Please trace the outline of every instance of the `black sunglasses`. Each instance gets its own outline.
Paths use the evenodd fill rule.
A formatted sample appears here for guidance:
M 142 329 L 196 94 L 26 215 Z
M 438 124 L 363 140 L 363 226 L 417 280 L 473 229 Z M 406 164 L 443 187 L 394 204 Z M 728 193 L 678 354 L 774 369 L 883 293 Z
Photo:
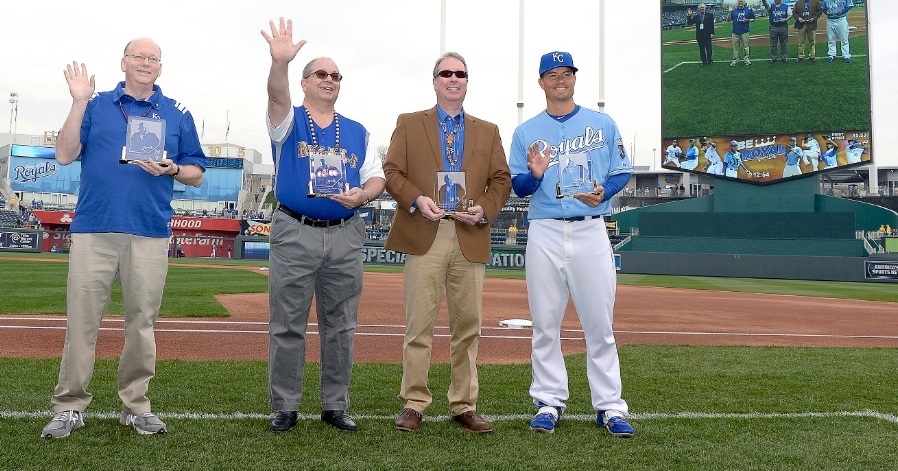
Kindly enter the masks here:
M 458 70 L 454 71 L 448 70 L 441 70 L 437 75 L 444 78 L 451 78 L 454 74 L 457 78 L 464 79 L 469 77 L 466 71 Z
M 335 82 L 340 82 L 343 78 L 342 74 L 338 73 L 328 73 L 323 70 L 319 70 L 314 72 L 305 77 L 307 78 L 312 75 L 316 77 L 321 80 L 325 80 L 328 76 Z

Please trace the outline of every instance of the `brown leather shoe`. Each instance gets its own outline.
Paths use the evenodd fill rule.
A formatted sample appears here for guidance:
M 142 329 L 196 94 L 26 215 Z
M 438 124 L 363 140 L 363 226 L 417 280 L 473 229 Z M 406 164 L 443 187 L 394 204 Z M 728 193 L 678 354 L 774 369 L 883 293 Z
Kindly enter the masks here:
M 451 416 L 452 420 L 460 424 L 469 431 L 477 433 L 490 433 L 492 430 L 490 423 L 484 419 L 475 411 L 468 411 L 461 414 Z
M 394 423 L 396 430 L 409 432 L 417 430 L 419 428 L 422 421 L 422 413 L 410 408 L 404 408 L 397 417 Z

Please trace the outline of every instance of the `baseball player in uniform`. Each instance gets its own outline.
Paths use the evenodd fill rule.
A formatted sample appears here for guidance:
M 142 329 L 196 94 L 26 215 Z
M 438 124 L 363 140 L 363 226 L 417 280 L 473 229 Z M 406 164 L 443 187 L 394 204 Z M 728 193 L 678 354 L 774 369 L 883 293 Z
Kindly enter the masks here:
M 808 133 L 805 139 L 805 143 L 803 147 L 808 150 L 803 151 L 805 156 L 808 160 L 812 171 L 817 171 L 821 153 L 821 149 L 819 144 L 812 133 Z
M 681 149 L 679 148 L 677 140 L 673 140 L 671 144 L 667 147 L 666 152 L 666 159 L 662 166 L 671 167 L 680 167 L 680 158 L 683 154 Z
M 695 139 L 689 139 L 690 145 L 686 152 L 686 160 L 681 164 L 681 168 L 688 170 L 694 170 L 698 163 L 699 150 L 695 143 Z
M 738 171 L 739 167 L 743 168 L 750 179 L 752 177 L 752 173 L 744 164 L 739 151 L 738 150 L 738 142 L 734 140 L 730 142 L 730 150 L 724 155 L 725 173 L 726 177 L 738 178 Z
M 800 163 L 804 156 L 802 150 L 798 147 L 796 137 L 791 137 L 786 156 L 786 161 L 783 172 L 783 178 L 799 175 L 801 175 Z
M 538 411 L 529 425 L 532 430 L 551 433 L 563 414 L 569 396 L 568 379 L 561 347 L 561 325 L 569 298 L 573 299 L 584 333 L 587 349 L 587 376 L 597 423 L 617 437 L 632 437 L 635 432 L 627 421 L 628 405 L 623 399 L 618 353 L 612 330 L 613 311 L 616 289 L 616 270 L 603 216 L 611 212 L 610 199 L 629 182 L 632 168 L 616 123 L 607 115 L 575 104 L 573 97 L 577 70 L 569 53 L 551 52 L 541 57 L 538 83 L 545 93 L 547 104 L 546 110 L 517 127 L 513 135 L 509 165 L 515 194 L 530 197 L 528 239 L 525 259 L 529 304 L 533 325 L 532 348 L 532 381 L 529 393 Z M 598 184 L 593 191 L 560 198 L 555 194 L 560 163 L 577 154 L 588 159 L 590 175 Z
M 836 167 L 838 165 L 837 160 L 837 155 L 838 149 L 835 144 L 832 140 L 827 140 L 826 145 L 826 152 L 825 150 L 819 159 L 826 163 L 824 169 L 828 169 Z
M 823 12 L 827 17 L 828 61 L 831 62 L 835 59 L 837 53 L 836 42 L 838 40 L 841 46 L 841 52 L 845 62 L 850 64 L 851 60 L 849 41 L 849 24 L 847 18 L 848 11 L 854 7 L 853 0 L 822 0 L 822 7 Z
M 711 142 L 705 149 L 705 157 L 708 162 L 704 170 L 707 173 L 715 175 L 723 175 L 724 173 L 723 162 L 716 149 L 716 143 Z
M 849 140 L 848 145 L 845 151 L 848 164 L 860 163 L 862 155 L 866 152 L 866 148 L 862 147 L 858 141 L 854 140 Z

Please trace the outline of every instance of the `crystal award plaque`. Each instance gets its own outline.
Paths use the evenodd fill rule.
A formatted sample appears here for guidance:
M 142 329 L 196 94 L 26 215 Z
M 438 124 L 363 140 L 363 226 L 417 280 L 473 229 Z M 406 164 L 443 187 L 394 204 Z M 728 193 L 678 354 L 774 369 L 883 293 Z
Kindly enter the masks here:
M 128 120 L 128 125 L 126 137 L 126 144 L 122 149 L 122 155 L 119 162 L 124 164 L 150 160 L 159 163 L 168 156 L 165 150 L 165 120 L 131 116 Z M 166 164 L 159 164 L 166 167 Z
M 570 197 L 576 194 L 589 193 L 594 192 L 597 187 L 597 181 L 591 177 L 592 174 L 591 163 L 586 153 L 580 153 L 576 154 L 565 154 L 559 156 L 558 179 L 556 186 L 556 198 Z
M 349 191 L 349 185 L 347 179 L 344 163 L 340 154 L 332 154 L 310 153 L 309 156 L 310 168 L 310 172 L 308 197 L 328 197 L 342 192 Z
M 435 190 L 434 201 L 445 213 L 448 217 L 459 212 L 467 212 L 468 208 L 473 205 L 473 201 L 467 199 L 465 171 L 449 172 L 439 171 L 435 173 Z

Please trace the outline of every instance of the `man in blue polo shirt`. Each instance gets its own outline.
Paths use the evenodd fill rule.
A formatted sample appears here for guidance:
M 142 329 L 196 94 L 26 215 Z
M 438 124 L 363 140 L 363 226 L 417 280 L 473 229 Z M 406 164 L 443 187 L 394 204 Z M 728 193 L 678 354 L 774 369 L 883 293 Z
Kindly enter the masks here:
M 83 413 L 93 399 L 87 388 L 93 373 L 95 349 L 100 322 L 107 309 L 114 279 L 119 278 L 123 294 L 125 339 L 118 370 L 119 396 L 123 404 L 120 422 L 142 434 L 166 433 L 167 426 L 153 414 L 147 394 L 149 382 L 155 375 L 156 348 L 153 328 L 160 306 L 168 267 L 167 250 L 171 233 L 169 223 L 173 213 L 171 203 L 175 181 L 197 187 L 202 183 L 206 162 L 191 114 L 173 99 L 164 96 L 155 82 L 162 72 L 161 48 L 149 38 L 139 38 L 127 43 L 120 64 L 126 78 L 114 90 L 95 94 L 95 78 L 88 75 L 86 65 L 73 62 L 64 73 L 74 103 L 57 138 L 56 161 L 66 166 L 80 158 L 81 170 L 80 192 L 71 229 L 72 235 L 67 292 L 67 329 L 58 382 L 52 398 L 54 417 L 41 433 L 44 438 L 61 438 L 84 425 Z M 159 161 L 151 159 L 132 161 L 137 165 L 120 165 L 123 148 L 128 148 L 128 124 L 138 118 L 163 121 L 166 157 Z
M 279 26 L 270 21 L 270 35 L 263 30 L 262 34 L 270 46 L 271 66 L 268 81 L 268 126 L 275 166 L 274 192 L 280 205 L 272 216 L 270 236 L 271 246 L 269 262 L 270 304 L 269 367 L 269 406 L 275 413 L 268 427 L 275 432 L 287 432 L 295 426 L 302 397 L 307 328 L 311 303 L 314 295 L 320 338 L 320 377 L 322 421 L 340 430 L 355 431 L 358 426 L 347 413 L 353 356 L 353 336 L 356 326 L 363 274 L 361 253 L 366 223 L 357 214 L 357 208 L 380 196 L 386 183 L 380 161 L 367 131 L 362 125 L 335 112 L 342 76 L 333 60 L 321 56 L 305 65 L 300 83 L 304 96 L 302 107 L 292 107 L 287 68 L 307 41 L 293 42 L 292 20 L 280 19 Z M 342 175 L 349 187 L 327 197 L 309 197 L 311 175 L 310 154 L 319 159 L 342 161 L 345 171 Z
M 731 7 L 726 20 L 733 22 L 732 37 L 733 59 L 730 65 L 736 66 L 740 58 L 740 51 L 744 51 L 743 58 L 745 65 L 752 65 L 749 56 L 749 41 L 750 23 L 755 21 L 755 16 L 754 11 L 745 5 L 745 0 L 738 0 L 736 7 Z

